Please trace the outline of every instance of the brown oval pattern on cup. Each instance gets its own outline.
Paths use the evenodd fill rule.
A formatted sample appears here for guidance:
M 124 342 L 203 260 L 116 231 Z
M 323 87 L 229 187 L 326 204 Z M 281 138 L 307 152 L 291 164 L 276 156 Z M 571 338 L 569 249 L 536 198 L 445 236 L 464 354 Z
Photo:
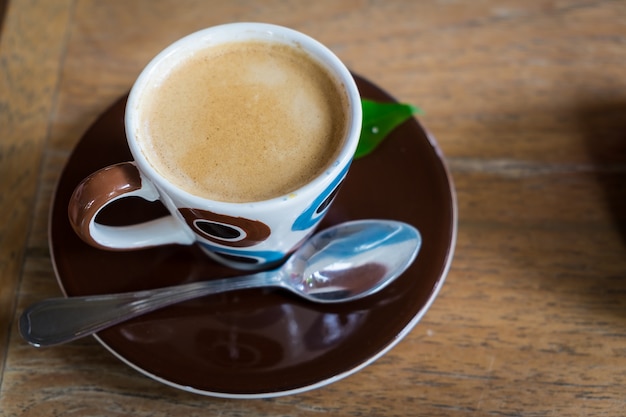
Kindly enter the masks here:
M 181 208 L 179 211 L 189 226 L 196 232 L 211 242 L 226 246 L 235 247 L 249 247 L 260 243 L 267 239 L 271 233 L 269 226 L 262 222 L 241 217 L 236 217 L 220 214 L 205 210 L 186 208 Z
M 106 204 L 120 196 L 141 189 L 141 176 L 136 166 L 130 162 L 125 162 L 106 167 L 90 175 L 73 191 L 68 207 L 68 215 L 72 228 L 84 241 L 95 247 L 110 250 L 116 250 L 101 245 L 92 238 L 89 229 L 91 221 Z

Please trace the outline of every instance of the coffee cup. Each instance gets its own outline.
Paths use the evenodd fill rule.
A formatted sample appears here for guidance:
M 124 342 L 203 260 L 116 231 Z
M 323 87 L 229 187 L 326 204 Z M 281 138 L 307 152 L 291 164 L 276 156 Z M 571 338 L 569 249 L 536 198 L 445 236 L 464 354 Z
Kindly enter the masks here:
M 327 211 L 348 170 L 358 143 L 362 117 L 359 93 L 353 78 L 343 63 L 325 46 L 306 35 L 285 27 L 259 23 L 232 23 L 208 28 L 184 37 L 163 50 L 145 67 L 132 87 L 125 110 L 125 132 L 133 160 L 102 168 L 83 180 L 75 189 L 67 209 L 73 230 L 88 244 L 103 249 L 125 251 L 169 244 L 198 245 L 212 258 L 230 267 L 247 270 L 265 268 L 279 263 L 311 235 Z M 169 210 L 169 215 L 152 221 L 126 226 L 110 226 L 98 222 L 98 213 L 114 201 L 129 197 L 139 197 L 149 201 L 159 200 Z

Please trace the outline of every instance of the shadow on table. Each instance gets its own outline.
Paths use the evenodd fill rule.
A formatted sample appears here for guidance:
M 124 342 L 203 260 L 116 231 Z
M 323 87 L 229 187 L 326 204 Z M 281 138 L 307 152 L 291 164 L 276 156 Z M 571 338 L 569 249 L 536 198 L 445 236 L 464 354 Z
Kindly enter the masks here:
M 621 235 L 622 240 L 626 245 L 626 97 L 619 101 L 597 103 L 580 108 L 580 119 L 586 144 L 595 167 L 595 175 L 604 192 L 608 207 L 611 212 L 615 226 Z

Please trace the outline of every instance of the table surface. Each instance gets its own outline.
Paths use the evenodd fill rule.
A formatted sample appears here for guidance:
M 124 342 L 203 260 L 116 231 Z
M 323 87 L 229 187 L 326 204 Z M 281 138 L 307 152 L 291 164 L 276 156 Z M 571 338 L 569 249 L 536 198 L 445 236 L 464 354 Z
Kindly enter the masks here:
M 0 391 L 0 416 L 120 415 L 149 416 L 308 416 L 330 411 L 331 415 L 438 416 L 491 415 L 510 416 L 622 416 L 626 405 L 626 76 L 626 2 L 603 0 L 478 1 L 324 0 L 304 2 L 281 0 L 218 2 L 179 0 L 98 1 L 94 0 L 12 0 L 5 6 L 0 41 Z M 453 176 L 458 194 L 459 218 L 455 258 L 442 291 L 419 325 L 389 353 L 359 372 L 326 387 L 296 395 L 262 400 L 237 400 L 206 397 L 174 389 L 147 378 L 120 362 L 91 337 L 55 348 L 36 349 L 26 345 L 17 332 L 16 319 L 27 304 L 60 294 L 49 255 L 47 235 L 48 212 L 56 181 L 73 148 L 89 125 L 129 88 L 146 62 L 168 43 L 199 28 L 232 21 L 262 21 L 294 27 L 326 43 L 352 69 L 401 100 L 424 108 L 420 121 L 437 137 Z

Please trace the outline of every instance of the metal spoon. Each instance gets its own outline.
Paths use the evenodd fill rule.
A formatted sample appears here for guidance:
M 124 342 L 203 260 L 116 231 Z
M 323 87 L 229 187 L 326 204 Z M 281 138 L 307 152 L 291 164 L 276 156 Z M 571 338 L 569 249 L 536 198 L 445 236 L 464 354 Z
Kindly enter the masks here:
M 283 266 L 277 269 L 244 276 L 198 282 L 151 290 L 119 294 L 47 299 L 32 305 L 23 312 L 19 321 L 19 330 L 25 340 L 36 347 L 53 345 L 71 341 L 91 334 L 145 313 L 173 304 L 211 294 L 240 289 L 263 287 L 277 287 L 286 289 L 310 301 L 324 303 L 335 303 L 355 300 L 377 292 L 386 286 L 402 273 L 414 260 L 421 246 L 421 236 L 414 227 L 401 222 L 380 220 L 364 220 L 345 223 L 327 229 L 315 235 L 296 251 Z

